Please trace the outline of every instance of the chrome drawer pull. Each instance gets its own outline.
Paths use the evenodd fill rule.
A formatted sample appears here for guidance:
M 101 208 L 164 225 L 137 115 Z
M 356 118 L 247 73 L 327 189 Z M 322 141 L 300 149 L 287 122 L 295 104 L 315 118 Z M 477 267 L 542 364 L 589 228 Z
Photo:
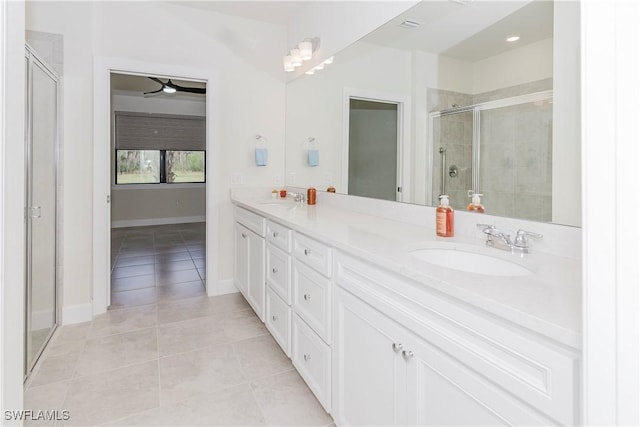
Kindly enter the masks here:
M 304 252 L 305 256 L 309 256 L 311 253 L 312 252 L 311 249 L 305 249 Z
M 273 315 L 272 318 L 273 321 L 277 321 L 278 320 L 278 316 L 277 315 Z
M 414 355 L 412 351 L 403 350 L 402 354 L 405 359 L 405 360 L 409 360 L 409 359 L 413 358 Z
M 305 301 L 310 301 L 311 297 L 311 294 L 304 294 L 303 297 Z
M 242 235 L 242 238 L 246 238 L 247 237 L 245 233 L 240 234 Z
M 272 271 L 274 274 L 278 273 L 278 270 L 275 266 L 272 270 Z
M 397 353 L 401 350 L 403 349 L 403 344 L 399 343 L 393 343 L 392 346 L 393 351 Z
M 278 232 L 274 231 L 273 233 L 273 237 L 276 238 L 278 237 Z
M 311 359 L 311 355 L 309 354 L 304 354 L 303 358 L 304 358 L 305 361 L 310 361 Z

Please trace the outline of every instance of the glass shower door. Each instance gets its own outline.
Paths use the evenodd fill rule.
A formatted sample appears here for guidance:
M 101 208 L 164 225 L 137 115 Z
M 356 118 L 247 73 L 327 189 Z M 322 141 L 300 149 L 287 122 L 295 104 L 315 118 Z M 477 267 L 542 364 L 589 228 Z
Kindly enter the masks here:
M 29 59 L 28 86 L 27 179 L 27 304 L 26 369 L 28 373 L 44 347 L 57 323 L 56 266 L 56 177 L 58 125 L 58 83 L 54 76 L 31 55 Z
M 470 200 L 468 196 L 468 190 L 472 189 L 473 131 L 473 110 L 443 113 L 433 119 L 433 142 L 432 200 L 432 206 L 439 206 L 439 195 L 444 194 L 449 195 L 451 206 L 456 210 L 465 209 Z
M 525 102 L 514 105 L 480 110 L 479 139 L 479 191 L 484 194 L 482 201 L 488 214 L 546 222 L 551 222 L 552 185 L 552 102 L 549 98 L 530 102 Z

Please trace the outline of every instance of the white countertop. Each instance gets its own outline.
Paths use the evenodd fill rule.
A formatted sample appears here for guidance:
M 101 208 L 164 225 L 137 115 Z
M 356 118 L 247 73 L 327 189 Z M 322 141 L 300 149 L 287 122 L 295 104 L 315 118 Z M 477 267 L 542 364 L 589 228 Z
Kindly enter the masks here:
M 360 258 L 479 308 L 575 349 L 581 349 L 581 266 L 578 260 L 533 251 L 523 257 L 498 249 L 485 247 L 480 240 L 459 236 L 448 238 L 437 237 L 433 228 L 419 226 L 362 214 L 348 210 L 321 205 L 309 206 L 259 197 L 245 197 L 236 194 L 232 198 L 233 203 L 325 243 L 343 252 Z M 431 245 L 437 242 L 445 242 L 463 245 L 467 249 L 518 263 L 532 271 L 531 275 L 516 277 L 503 277 L 469 273 L 437 266 L 418 259 L 409 253 L 410 250 Z

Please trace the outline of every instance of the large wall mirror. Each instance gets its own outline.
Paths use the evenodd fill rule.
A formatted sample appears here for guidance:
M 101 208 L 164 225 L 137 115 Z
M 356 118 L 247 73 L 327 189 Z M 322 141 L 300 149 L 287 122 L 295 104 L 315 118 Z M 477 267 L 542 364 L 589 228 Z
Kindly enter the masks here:
M 435 206 L 441 194 L 449 194 L 454 209 L 465 209 L 471 200 L 469 193 L 481 193 L 487 214 L 569 225 L 580 226 L 580 113 L 579 2 L 535 0 L 531 1 L 423 1 L 334 56 L 334 63 L 309 75 L 303 75 L 287 84 L 286 173 L 287 185 L 313 186 L 321 190 L 333 185 L 338 193 Z

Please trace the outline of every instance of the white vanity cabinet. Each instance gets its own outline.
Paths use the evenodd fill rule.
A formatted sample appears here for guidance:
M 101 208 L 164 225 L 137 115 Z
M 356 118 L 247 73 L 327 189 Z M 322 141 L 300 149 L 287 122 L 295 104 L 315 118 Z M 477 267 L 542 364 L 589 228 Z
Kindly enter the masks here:
M 335 265 L 333 367 L 333 417 L 338 425 L 572 425 L 580 423 L 577 414 L 577 381 L 578 353 L 535 335 L 424 289 L 408 280 L 346 255 L 337 254 Z
M 267 248 L 266 259 L 266 267 L 267 297 L 265 322 L 267 327 L 287 356 L 291 358 L 291 319 L 292 315 L 291 304 L 291 274 L 292 258 L 291 254 L 292 236 L 292 231 L 277 223 L 267 220 L 266 227 Z
M 262 217 L 244 209 L 236 207 L 235 211 L 234 240 L 235 251 L 234 264 L 234 279 L 235 285 L 249 303 L 259 318 L 264 322 L 265 302 L 265 221 Z
M 297 232 L 293 235 L 292 304 L 293 309 L 292 328 L 292 344 L 291 357 L 294 365 L 327 412 L 331 412 L 331 318 L 332 284 L 331 279 L 332 249 L 323 243 Z

